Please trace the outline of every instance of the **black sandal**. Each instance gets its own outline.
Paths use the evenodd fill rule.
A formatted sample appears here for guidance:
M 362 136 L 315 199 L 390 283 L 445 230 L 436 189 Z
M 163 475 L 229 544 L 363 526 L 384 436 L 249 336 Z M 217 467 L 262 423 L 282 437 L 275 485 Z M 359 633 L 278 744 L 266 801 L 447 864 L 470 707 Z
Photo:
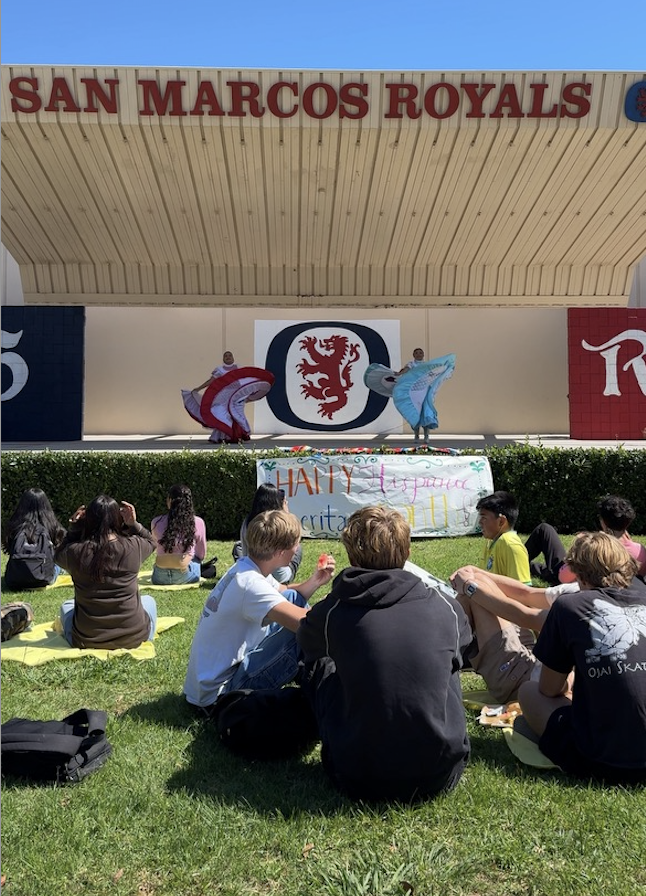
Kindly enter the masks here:
M 201 563 L 201 577 L 208 579 L 212 579 L 217 577 L 217 573 L 216 564 L 218 558 L 216 556 L 209 560 Z

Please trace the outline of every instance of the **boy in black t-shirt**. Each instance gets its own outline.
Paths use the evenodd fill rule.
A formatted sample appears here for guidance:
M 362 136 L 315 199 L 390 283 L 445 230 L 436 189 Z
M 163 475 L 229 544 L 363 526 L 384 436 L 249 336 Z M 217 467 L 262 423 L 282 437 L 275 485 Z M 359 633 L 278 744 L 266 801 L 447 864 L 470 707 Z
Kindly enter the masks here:
M 635 576 L 638 566 L 617 538 L 602 532 L 579 534 L 565 558 L 581 588 L 580 593 L 557 598 L 548 614 L 534 649 L 535 655 L 543 664 L 539 682 L 528 681 L 520 687 L 519 699 L 525 720 L 540 737 L 539 746 L 542 752 L 567 773 L 577 777 L 624 784 L 646 783 L 646 588 Z M 567 678 L 573 668 L 575 672 L 571 697 L 567 692 Z

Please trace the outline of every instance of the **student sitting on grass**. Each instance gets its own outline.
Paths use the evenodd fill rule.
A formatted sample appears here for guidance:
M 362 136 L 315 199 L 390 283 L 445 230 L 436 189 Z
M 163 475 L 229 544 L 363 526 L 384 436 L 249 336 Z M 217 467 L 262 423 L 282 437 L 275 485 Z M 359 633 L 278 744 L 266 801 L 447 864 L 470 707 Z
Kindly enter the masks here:
M 579 592 L 557 598 L 546 619 L 535 647 L 535 653 L 542 664 L 539 682 L 529 681 L 521 686 L 519 698 L 524 718 L 539 737 L 539 749 L 565 772 L 577 778 L 594 779 L 620 784 L 646 784 L 646 589 L 640 579 L 633 579 L 638 566 L 618 539 L 605 532 L 579 534 L 568 552 L 567 561 L 581 588 Z M 574 679 L 571 696 L 568 691 L 568 679 L 574 669 Z
M 167 513 L 153 518 L 150 529 L 157 544 L 157 551 L 151 578 L 152 583 L 156 585 L 169 585 L 193 583 L 199 582 L 201 575 L 201 564 L 206 555 L 207 548 L 205 523 L 201 517 L 195 515 L 191 490 L 186 485 L 175 484 L 170 487 L 167 497 Z
M 271 483 L 262 483 L 256 490 L 250 511 L 241 524 L 239 541 L 235 543 L 232 552 L 234 560 L 238 560 L 242 556 L 247 555 L 246 532 L 249 524 L 255 516 L 268 510 L 283 510 L 288 511 L 288 505 L 284 490 Z M 288 584 L 295 576 L 302 561 L 302 547 L 300 543 L 289 565 L 272 570 L 272 576 L 281 584 Z
M 579 584 L 563 584 L 545 589 L 529 586 L 514 579 L 489 573 L 473 566 L 465 566 L 454 573 L 450 582 L 458 593 L 457 598 L 467 615 L 476 638 L 477 652 L 469 656 L 470 667 L 483 678 L 495 702 L 505 703 L 516 699 L 520 685 L 536 675 L 540 666 L 533 652 L 534 638 L 525 632 L 540 632 L 552 602 L 563 593 L 579 591 Z
M 157 614 L 155 601 L 150 595 L 139 595 L 138 575 L 142 562 L 156 549 L 152 534 L 137 522 L 134 505 L 124 501 L 119 504 L 109 496 L 99 495 L 86 507 L 80 506 L 70 520 L 70 530 L 56 553 L 56 561 L 71 574 L 76 598 L 64 602 L 61 607 L 61 622 L 65 639 L 76 648 L 132 649 L 155 636 Z
M 637 574 L 641 577 L 646 577 L 646 546 L 631 539 L 627 530 L 636 517 L 636 512 L 629 501 L 616 495 L 608 495 L 599 501 L 597 508 L 600 520 L 600 526 L 603 531 L 617 538 L 637 563 L 638 569 Z
M 273 578 L 271 570 L 289 565 L 299 546 L 301 534 L 300 521 L 293 515 L 279 509 L 258 514 L 249 524 L 246 535 L 248 555 L 240 558 L 222 577 L 207 599 L 192 643 L 184 687 L 188 703 L 207 709 L 212 706 L 220 695 L 230 690 L 244 688 L 277 688 L 293 680 L 298 670 L 298 652 L 294 633 L 308 609 L 307 602 L 319 587 L 328 583 L 334 572 L 334 561 L 331 557 L 325 568 L 316 570 L 307 580 L 288 589 Z
M 551 585 L 557 585 L 561 582 L 574 581 L 574 577 L 569 570 L 565 562 L 566 550 L 554 528 L 546 523 L 542 523 L 532 531 L 525 544 L 529 555 L 531 575 L 542 578 Z M 597 503 L 597 511 L 601 530 L 618 538 L 638 565 L 638 575 L 644 577 L 646 573 L 646 547 L 630 538 L 627 530 L 636 517 L 636 512 L 628 500 L 616 495 L 607 495 Z M 541 553 L 544 557 L 544 563 L 531 562 Z
M 475 506 L 479 514 L 478 520 L 483 536 L 487 540 L 483 550 L 481 567 L 489 572 L 506 576 L 531 585 L 531 578 L 527 551 L 514 529 L 519 513 L 517 502 L 513 495 L 505 491 L 497 491 L 480 499 Z
M 306 667 L 302 683 L 312 702 L 322 742 L 322 764 L 335 785 L 354 799 L 407 801 L 432 797 L 455 787 L 468 760 L 469 748 L 459 676 L 462 650 L 472 637 L 465 614 L 457 602 L 424 584 L 416 574 L 402 569 L 410 553 L 410 526 L 398 511 L 376 506 L 362 508 L 351 515 L 341 536 L 351 565 L 336 578 L 331 593 L 308 612 L 296 633 Z
M 23 491 L 16 508 L 8 521 L 3 540 L 3 547 L 9 556 L 5 572 L 4 583 L 6 590 L 15 591 L 44 587 L 55 582 L 61 570 L 54 562 L 54 551 L 64 538 L 66 531 L 57 518 L 50 502 L 44 491 L 36 486 Z

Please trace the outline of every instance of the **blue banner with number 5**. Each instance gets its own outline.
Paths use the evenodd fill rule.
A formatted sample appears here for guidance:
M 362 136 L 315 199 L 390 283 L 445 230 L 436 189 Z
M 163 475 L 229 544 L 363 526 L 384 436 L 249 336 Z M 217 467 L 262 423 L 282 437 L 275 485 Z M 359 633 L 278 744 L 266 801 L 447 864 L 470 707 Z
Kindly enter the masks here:
M 82 439 L 83 408 L 85 308 L 79 307 L 4 306 L 2 313 L 2 351 L 1 355 L 2 415 L 2 442 L 37 441 L 74 441 Z

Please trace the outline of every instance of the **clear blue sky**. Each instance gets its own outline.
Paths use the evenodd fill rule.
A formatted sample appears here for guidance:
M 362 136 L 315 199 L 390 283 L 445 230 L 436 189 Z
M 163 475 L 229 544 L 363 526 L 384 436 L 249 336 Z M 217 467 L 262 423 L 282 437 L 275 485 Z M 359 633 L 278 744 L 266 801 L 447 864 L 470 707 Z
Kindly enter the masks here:
M 164 0 L 82 0 L 4 0 L 2 7 L 2 63 L 9 64 L 113 65 L 239 68 L 374 70 L 483 70 L 646 71 L 643 0 L 542 0 L 500 0 L 496 3 L 479 0 L 309 0 L 190 0 L 183 2 Z

